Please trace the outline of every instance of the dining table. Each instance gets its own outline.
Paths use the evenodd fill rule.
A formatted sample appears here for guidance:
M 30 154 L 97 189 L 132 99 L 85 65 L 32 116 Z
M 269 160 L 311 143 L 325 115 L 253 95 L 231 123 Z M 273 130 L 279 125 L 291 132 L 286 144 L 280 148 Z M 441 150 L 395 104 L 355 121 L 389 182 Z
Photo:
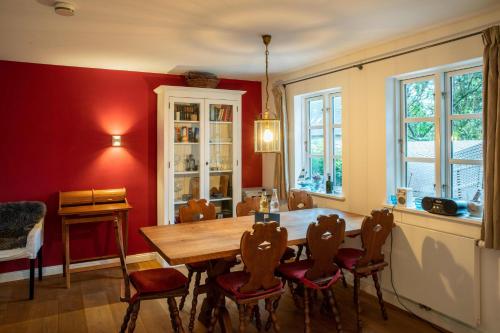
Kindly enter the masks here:
M 240 254 L 240 241 L 244 231 L 251 231 L 255 221 L 255 216 L 236 217 L 157 226 L 144 227 L 140 228 L 140 232 L 151 247 L 171 266 L 207 261 L 210 263 L 205 284 L 207 288 L 198 319 L 203 324 L 208 327 L 217 295 L 217 289 L 215 283 L 216 277 L 229 271 L 235 260 L 229 260 Z M 325 208 L 308 209 L 289 211 L 279 213 L 279 226 L 286 228 L 288 233 L 287 246 L 302 245 L 306 243 L 306 235 L 309 224 L 316 221 L 318 216 L 335 214 L 345 220 L 346 230 L 344 235 L 352 237 L 361 233 L 361 225 L 365 216 L 340 210 Z M 225 332 L 227 327 L 231 331 L 231 323 L 227 310 L 222 309 L 219 319 L 221 331 Z

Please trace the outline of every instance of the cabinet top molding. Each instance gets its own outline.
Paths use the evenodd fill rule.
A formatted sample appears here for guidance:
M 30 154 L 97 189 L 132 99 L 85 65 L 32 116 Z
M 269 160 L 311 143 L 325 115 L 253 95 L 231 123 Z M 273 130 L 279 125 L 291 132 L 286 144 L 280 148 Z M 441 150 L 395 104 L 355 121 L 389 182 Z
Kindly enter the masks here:
M 192 93 L 207 96 L 207 94 L 213 95 L 212 94 L 222 95 L 241 96 L 246 93 L 246 91 L 236 90 L 221 89 L 203 88 L 192 87 L 178 86 L 174 86 L 162 85 L 153 90 L 157 94 L 163 94 L 174 95 L 177 93 L 186 94 L 190 94 L 193 98 Z M 184 97 L 183 95 L 179 97 Z

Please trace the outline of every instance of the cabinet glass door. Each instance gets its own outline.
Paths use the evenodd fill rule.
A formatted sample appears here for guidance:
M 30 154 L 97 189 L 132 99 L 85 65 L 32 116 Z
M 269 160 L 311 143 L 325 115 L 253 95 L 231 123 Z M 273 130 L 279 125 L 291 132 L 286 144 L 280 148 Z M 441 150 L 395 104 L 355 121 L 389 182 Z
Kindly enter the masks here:
M 234 105 L 226 104 L 208 103 L 209 131 L 209 199 L 216 207 L 217 217 L 220 218 L 233 216 L 233 120 Z
M 174 127 L 173 125 L 174 137 L 173 161 L 174 181 L 173 185 L 174 197 L 174 206 L 176 221 L 177 223 L 179 206 L 186 204 L 189 199 L 200 199 L 200 164 L 202 159 L 201 152 L 201 122 L 200 115 L 201 103 L 179 102 L 175 101 L 173 111 Z

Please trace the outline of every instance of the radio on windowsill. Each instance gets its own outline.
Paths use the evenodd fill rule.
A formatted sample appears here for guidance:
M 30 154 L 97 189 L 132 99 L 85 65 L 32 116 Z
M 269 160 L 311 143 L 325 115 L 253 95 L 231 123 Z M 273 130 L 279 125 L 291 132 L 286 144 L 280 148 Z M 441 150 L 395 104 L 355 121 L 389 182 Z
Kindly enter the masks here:
M 434 214 L 444 215 L 451 216 L 458 216 L 463 215 L 467 213 L 467 202 L 462 200 L 458 200 L 445 198 L 429 197 L 424 197 L 422 200 L 422 208 L 427 211 Z

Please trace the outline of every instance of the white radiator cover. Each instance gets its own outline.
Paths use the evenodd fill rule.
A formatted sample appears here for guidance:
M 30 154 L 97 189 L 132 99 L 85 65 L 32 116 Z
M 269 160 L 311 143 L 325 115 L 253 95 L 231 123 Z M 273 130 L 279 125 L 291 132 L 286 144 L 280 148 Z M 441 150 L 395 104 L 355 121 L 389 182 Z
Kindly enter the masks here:
M 469 238 L 445 232 L 438 231 L 423 227 L 399 222 L 393 232 L 392 266 L 395 288 L 400 295 L 417 303 L 422 304 L 438 312 L 472 326 L 478 326 L 480 322 L 480 264 L 479 249 L 474 238 Z

